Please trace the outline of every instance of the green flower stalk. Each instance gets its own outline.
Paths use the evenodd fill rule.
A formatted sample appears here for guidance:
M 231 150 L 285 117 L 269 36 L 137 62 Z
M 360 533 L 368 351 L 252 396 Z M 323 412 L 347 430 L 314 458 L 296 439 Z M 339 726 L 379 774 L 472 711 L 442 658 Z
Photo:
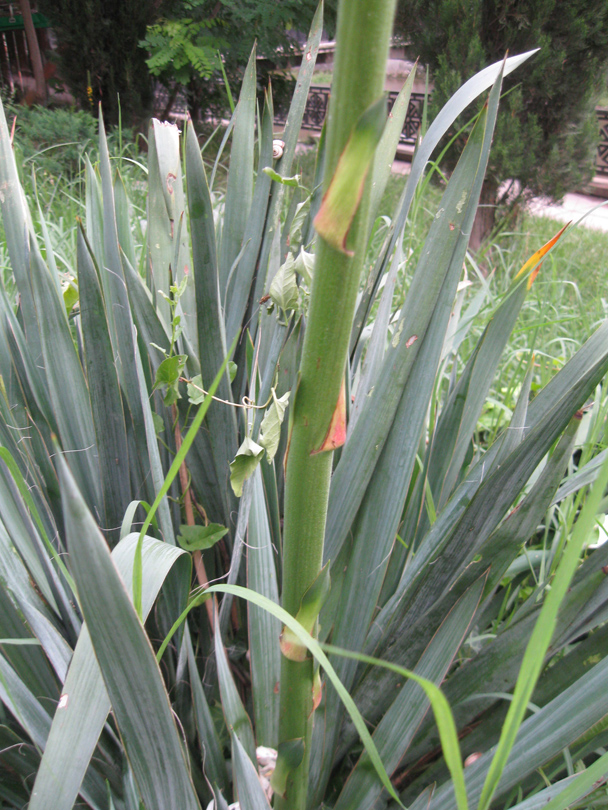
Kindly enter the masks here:
M 343 376 L 365 248 L 368 205 L 365 180 L 383 124 L 383 95 L 386 65 L 395 4 L 393 0 L 342 0 L 339 6 L 337 44 L 332 100 L 329 115 L 324 201 L 316 221 L 318 235 L 316 265 L 298 386 L 293 399 L 293 414 L 287 462 L 284 531 L 283 607 L 294 616 L 301 610 L 303 597 L 320 575 L 333 450 L 344 441 Z M 289 774 L 284 796 L 275 800 L 278 809 L 303 810 L 306 805 L 312 724 L 314 675 L 312 660 L 298 661 L 283 657 L 281 678 L 280 743 L 297 739 L 305 741 L 302 763 Z

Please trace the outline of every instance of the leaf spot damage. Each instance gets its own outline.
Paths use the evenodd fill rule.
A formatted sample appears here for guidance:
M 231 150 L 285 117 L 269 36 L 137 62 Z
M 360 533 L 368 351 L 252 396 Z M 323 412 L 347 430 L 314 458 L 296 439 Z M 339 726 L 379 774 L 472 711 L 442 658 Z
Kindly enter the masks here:
M 173 184 L 177 178 L 176 174 L 169 172 L 167 175 L 166 183 L 169 194 L 173 194 L 174 192 Z
M 346 439 L 346 402 L 345 385 L 343 380 L 336 406 L 326 435 L 320 447 L 311 451 L 311 455 L 323 452 L 332 451 L 344 444 Z
M 397 348 L 399 344 L 401 336 L 404 327 L 404 323 L 402 320 L 398 328 L 393 337 L 391 343 L 393 348 Z

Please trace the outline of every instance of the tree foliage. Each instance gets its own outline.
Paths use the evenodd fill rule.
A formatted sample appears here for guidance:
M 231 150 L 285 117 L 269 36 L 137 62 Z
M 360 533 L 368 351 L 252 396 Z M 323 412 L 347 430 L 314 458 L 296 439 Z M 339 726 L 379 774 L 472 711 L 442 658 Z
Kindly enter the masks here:
M 145 54 L 139 47 L 139 43 L 153 17 L 157 3 L 153 0 L 40 0 L 39 7 L 50 19 L 59 41 L 58 55 L 62 77 L 81 106 L 86 109 L 96 110 L 98 103 L 102 103 L 106 122 L 116 123 L 121 109 L 123 121 L 130 122 L 149 111 L 152 98 L 152 84 L 145 60 Z
M 223 75 L 217 55 L 221 52 L 224 68 L 230 83 L 238 85 L 251 50 L 255 41 L 258 55 L 270 60 L 260 72 L 260 85 L 266 85 L 269 70 L 273 71 L 278 55 L 290 55 L 298 44 L 298 32 L 308 29 L 317 5 L 316 0 L 221 0 L 169 0 L 161 6 L 161 16 L 149 27 L 141 45 L 150 53 L 147 62 L 149 70 L 168 88 L 185 91 L 191 114 L 195 117 L 200 109 L 213 109 L 217 114 L 227 107 L 227 98 L 223 83 Z M 273 78 L 275 104 L 281 94 L 278 85 L 284 77 L 277 76 Z
M 599 88 L 604 80 L 608 56 L 608 2 L 601 0 L 592 4 L 582 0 L 428 0 L 399 0 L 398 26 L 422 62 L 430 66 L 434 83 L 433 108 L 438 110 L 464 80 L 481 68 L 501 58 L 506 52 L 517 53 L 540 47 L 525 73 L 505 82 L 505 96 L 498 121 L 488 176 L 488 189 L 495 191 L 506 178 L 516 180 L 530 193 L 558 198 L 591 178 L 597 140 L 597 122 L 593 112 Z M 461 116 L 455 127 L 454 132 L 467 121 Z M 451 158 L 453 163 L 461 149 L 456 149 Z

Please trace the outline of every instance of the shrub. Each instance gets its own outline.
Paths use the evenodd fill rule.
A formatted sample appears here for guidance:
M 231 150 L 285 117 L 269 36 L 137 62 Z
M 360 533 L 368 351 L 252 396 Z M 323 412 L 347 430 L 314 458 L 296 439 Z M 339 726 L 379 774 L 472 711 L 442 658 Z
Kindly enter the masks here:
M 19 299 L 16 313 L 1 290 L 0 413 L 0 695 L 6 715 L 0 730 L 0 797 L 9 806 L 71 808 L 79 795 L 90 808 L 195 808 L 237 800 L 243 810 L 268 808 L 271 787 L 276 808 L 369 808 L 392 799 L 432 808 L 502 805 L 565 807 L 594 792 L 605 772 L 606 546 L 588 548 L 608 477 L 603 449 L 607 404 L 601 383 L 608 368 L 608 324 L 604 323 L 563 367 L 540 387 L 534 357 L 524 350 L 509 422 L 489 446 L 476 428 L 501 357 L 540 262 L 560 236 L 538 250 L 514 277 L 467 360 L 457 356 L 482 300 L 462 308 L 458 287 L 496 119 L 502 76 L 526 59 L 516 56 L 471 79 L 429 128 L 383 242 L 363 258 L 408 104 L 408 85 L 387 120 L 380 101 L 392 8 L 369 2 L 341 17 L 332 113 L 310 191 L 292 172 L 296 143 L 321 32 L 321 10 L 315 19 L 281 146 L 273 158 L 272 95 L 267 94 L 255 145 L 255 62 L 250 60 L 237 108 L 225 195 L 216 193 L 191 127 L 181 148 L 176 127 L 154 121 L 149 132 L 146 244 L 139 263 L 124 186 L 112 168 L 102 126 L 97 167 L 87 160 L 86 223 L 79 227 L 77 249 L 78 305 L 68 318 L 45 228 L 35 233 L 21 195 L 6 122 L 0 115 L 0 204 Z M 456 114 L 488 87 L 491 93 L 441 201 L 398 312 L 392 306 L 411 205 L 427 161 Z M 358 58 L 371 38 L 380 45 L 371 62 Z

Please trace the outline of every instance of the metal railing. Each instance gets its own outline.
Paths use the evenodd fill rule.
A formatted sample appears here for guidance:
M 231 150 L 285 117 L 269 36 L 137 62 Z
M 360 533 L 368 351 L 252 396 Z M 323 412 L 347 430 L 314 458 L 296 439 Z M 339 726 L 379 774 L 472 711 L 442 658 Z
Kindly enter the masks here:
M 601 108 L 597 107 L 596 113 L 600 130 L 596 161 L 596 171 L 598 175 L 604 176 L 608 176 L 608 108 Z
M 314 131 L 321 131 L 327 113 L 330 94 L 330 88 L 326 86 L 311 86 L 308 97 L 302 123 L 302 128 Z M 402 133 L 400 137 L 400 143 L 413 146 L 421 124 L 424 99 L 424 93 L 412 93 Z M 284 125 L 287 110 L 277 110 L 275 116 L 275 123 Z M 389 109 L 393 105 L 399 93 L 391 91 L 388 95 Z
M 308 97 L 302 124 L 303 128 L 315 131 L 321 131 L 327 112 L 330 94 L 330 86 L 311 86 Z M 424 93 L 412 93 L 402 133 L 400 137 L 400 143 L 404 145 L 413 146 L 421 124 L 424 99 Z M 608 176 L 608 108 L 597 107 L 596 111 L 599 127 L 599 136 L 596 161 L 596 174 L 602 176 Z M 159 85 L 156 91 L 156 110 L 162 109 L 168 98 L 168 92 Z M 173 109 L 173 113 L 185 114 L 187 107 L 185 98 L 183 94 L 178 94 Z M 287 110 L 277 109 L 275 116 L 275 123 L 280 125 L 285 123 Z M 393 105 L 398 93 L 391 91 L 388 95 L 389 107 Z

